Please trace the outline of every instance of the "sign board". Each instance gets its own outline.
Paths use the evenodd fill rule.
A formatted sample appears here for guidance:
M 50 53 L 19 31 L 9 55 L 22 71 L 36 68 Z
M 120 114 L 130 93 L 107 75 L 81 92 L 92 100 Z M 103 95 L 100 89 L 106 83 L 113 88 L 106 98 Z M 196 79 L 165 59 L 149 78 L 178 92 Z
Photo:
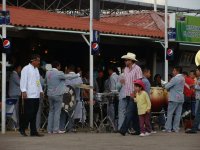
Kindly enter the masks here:
M 169 60 L 169 61 L 174 59 L 174 49 L 172 48 L 168 48 L 166 52 L 166 59 Z
M 3 39 L 1 40 L 0 41 L 0 46 L 1 44 L 0 48 L 2 53 L 10 53 L 11 43 L 9 39 Z
M 91 44 L 92 50 L 92 55 L 99 55 L 99 43 L 97 42 L 92 42 L 92 46 Z
M 91 45 L 92 49 L 92 55 L 99 55 L 99 50 L 100 36 L 100 32 L 97 30 L 93 30 L 93 40 L 91 44 L 93 45 Z
M 97 42 L 100 43 L 100 32 L 97 30 L 93 30 L 93 42 Z
M 175 41 L 176 39 L 176 28 L 168 28 L 168 40 L 171 41 Z
M 10 24 L 10 12 L 8 11 L 0 11 L 0 24 L 6 24 L 6 25 Z
M 200 17 L 192 16 L 176 15 L 176 41 L 190 42 L 195 43 L 200 43 Z

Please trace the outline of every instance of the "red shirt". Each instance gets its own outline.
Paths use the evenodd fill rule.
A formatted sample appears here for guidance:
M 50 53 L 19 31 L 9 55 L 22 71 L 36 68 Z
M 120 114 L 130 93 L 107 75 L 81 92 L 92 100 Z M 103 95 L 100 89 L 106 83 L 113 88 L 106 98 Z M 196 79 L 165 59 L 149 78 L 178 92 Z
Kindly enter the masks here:
M 189 77 L 185 77 L 185 81 L 184 90 L 184 94 L 185 96 L 190 97 L 194 94 L 194 89 L 190 87 L 193 85 L 194 85 L 194 80 Z

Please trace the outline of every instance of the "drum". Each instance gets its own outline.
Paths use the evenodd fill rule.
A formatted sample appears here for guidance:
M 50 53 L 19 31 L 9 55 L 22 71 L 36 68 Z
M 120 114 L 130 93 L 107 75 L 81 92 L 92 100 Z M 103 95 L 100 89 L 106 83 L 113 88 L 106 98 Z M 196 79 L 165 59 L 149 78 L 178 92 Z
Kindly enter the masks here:
M 74 109 L 76 105 L 76 99 L 75 90 L 72 86 L 68 85 L 67 84 L 65 91 L 64 95 L 63 93 L 63 97 L 62 108 L 67 112 L 68 112 Z
M 107 99 L 108 93 L 96 93 L 95 96 L 95 100 L 98 102 L 107 102 Z
M 151 87 L 150 93 L 151 105 L 151 111 L 154 112 L 159 112 L 161 111 L 163 107 L 165 102 L 164 89 L 161 87 Z
M 98 101 L 102 101 L 102 94 L 104 93 L 96 93 L 95 95 L 95 99 Z

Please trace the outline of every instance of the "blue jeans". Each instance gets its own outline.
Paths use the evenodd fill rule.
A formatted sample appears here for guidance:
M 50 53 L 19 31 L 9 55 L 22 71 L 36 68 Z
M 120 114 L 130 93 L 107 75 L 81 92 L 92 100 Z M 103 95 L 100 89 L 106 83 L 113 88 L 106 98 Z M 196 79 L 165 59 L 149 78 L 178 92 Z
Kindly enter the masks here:
M 57 132 L 59 130 L 60 118 L 61 111 L 62 105 L 62 100 L 63 96 L 61 95 L 57 96 L 49 96 L 48 98 L 50 107 L 49 110 L 48 122 L 48 126 L 47 128 L 48 132 L 53 132 L 53 131 Z
M 20 112 L 19 105 L 19 100 L 20 96 L 10 96 L 10 98 L 18 99 L 16 105 L 15 104 L 16 114 L 16 118 L 17 116 L 16 120 L 17 118 L 16 126 L 14 127 L 19 128 L 19 110 Z
M 126 97 L 127 105 L 126 109 L 126 113 L 124 121 L 120 130 L 121 133 L 125 133 L 127 132 L 129 128 L 133 127 L 133 128 L 138 134 L 140 131 L 139 122 L 139 118 L 138 113 L 137 106 L 133 99 L 130 97 Z
M 196 108 L 197 108 L 196 111 L 195 119 L 194 120 L 192 128 L 193 131 L 197 131 L 198 129 L 198 127 L 200 123 L 200 103 L 198 99 L 198 104 Z
M 118 111 L 118 129 L 119 131 L 123 123 L 125 118 L 126 110 L 127 103 L 126 98 L 121 99 L 119 100 Z
M 167 131 L 171 131 L 172 129 L 176 131 L 179 131 L 179 128 L 181 116 L 183 103 L 179 102 L 177 102 L 169 101 L 167 115 L 167 120 L 165 124 L 165 128 Z M 172 124 L 172 122 L 173 115 L 174 115 L 174 119 Z M 173 126 L 171 125 L 173 124 Z

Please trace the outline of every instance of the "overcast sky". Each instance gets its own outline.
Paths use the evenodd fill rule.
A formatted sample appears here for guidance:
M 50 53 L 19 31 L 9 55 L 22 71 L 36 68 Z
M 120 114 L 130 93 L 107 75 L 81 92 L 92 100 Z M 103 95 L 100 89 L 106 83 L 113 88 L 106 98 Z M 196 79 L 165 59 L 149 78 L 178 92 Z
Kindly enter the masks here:
M 168 5 L 171 6 L 179 7 L 183 8 L 196 9 L 200 9 L 200 0 L 168 0 Z M 145 2 L 150 3 L 154 3 L 154 0 L 130 0 L 132 1 Z M 163 5 L 165 2 L 165 0 L 157 0 L 157 4 Z

